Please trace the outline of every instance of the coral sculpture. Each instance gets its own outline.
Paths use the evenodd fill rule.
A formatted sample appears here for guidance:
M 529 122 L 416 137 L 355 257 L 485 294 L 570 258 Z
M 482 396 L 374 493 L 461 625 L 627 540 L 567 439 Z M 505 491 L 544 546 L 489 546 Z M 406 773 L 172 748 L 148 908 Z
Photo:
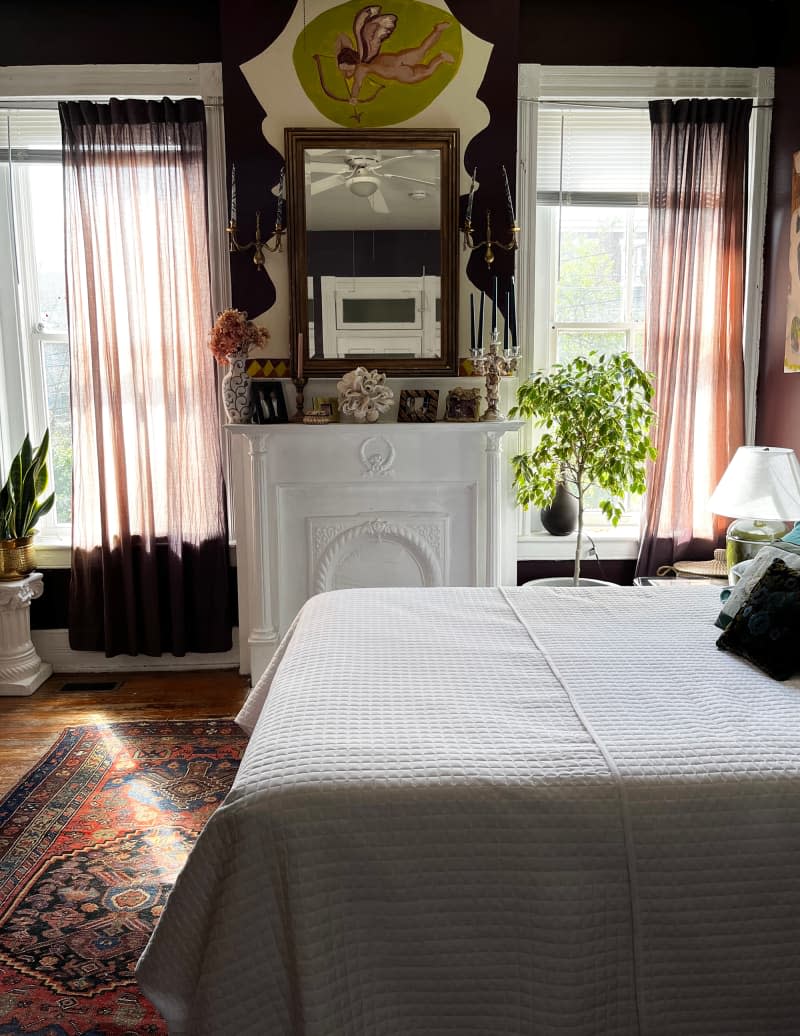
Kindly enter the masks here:
M 369 371 L 363 367 L 359 367 L 344 376 L 337 386 L 341 413 L 351 417 L 358 422 L 374 422 L 378 420 L 379 415 L 389 409 L 394 397 L 392 390 L 385 385 L 386 375 L 375 370 Z

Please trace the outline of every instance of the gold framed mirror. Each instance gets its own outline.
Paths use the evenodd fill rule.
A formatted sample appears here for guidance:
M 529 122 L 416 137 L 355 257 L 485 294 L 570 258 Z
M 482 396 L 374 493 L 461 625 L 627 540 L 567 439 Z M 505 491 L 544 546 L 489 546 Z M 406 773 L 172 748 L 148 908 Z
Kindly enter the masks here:
M 378 129 L 361 131 L 287 128 L 285 132 L 289 229 L 287 241 L 291 286 L 292 374 L 298 378 L 338 376 L 360 365 L 378 368 L 390 376 L 441 376 L 457 374 L 458 235 L 457 230 L 459 139 L 457 130 Z

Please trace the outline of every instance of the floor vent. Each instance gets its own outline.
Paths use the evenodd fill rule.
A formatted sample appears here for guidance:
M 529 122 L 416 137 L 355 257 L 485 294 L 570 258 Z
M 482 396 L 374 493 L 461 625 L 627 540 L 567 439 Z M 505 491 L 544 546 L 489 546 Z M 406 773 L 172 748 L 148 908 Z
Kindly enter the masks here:
M 117 690 L 121 685 L 121 681 L 80 680 L 66 682 L 58 689 L 63 692 L 105 692 Z

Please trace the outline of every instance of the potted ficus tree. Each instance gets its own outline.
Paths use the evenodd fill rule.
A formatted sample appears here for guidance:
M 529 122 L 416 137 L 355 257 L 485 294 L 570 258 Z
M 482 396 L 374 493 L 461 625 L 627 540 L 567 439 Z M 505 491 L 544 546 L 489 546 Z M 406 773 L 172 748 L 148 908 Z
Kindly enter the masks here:
M 35 568 L 32 543 L 37 521 L 52 508 L 56 494 L 44 495 L 48 482 L 47 458 L 49 445 L 49 431 L 46 431 L 38 448 L 34 449 L 27 434 L 19 451 L 12 461 L 7 478 L 0 492 L 0 581 L 21 579 Z
M 657 456 L 648 434 L 655 414 L 651 406 L 653 391 L 652 380 L 627 353 L 607 355 L 592 352 L 564 364 L 557 364 L 548 372 L 537 372 L 518 388 L 516 404 L 509 416 L 529 418 L 544 429 L 535 448 L 512 458 L 517 500 L 526 509 L 532 504 L 543 509 L 552 503 L 560 484 L 577 498 L 578 518 L 573 583 L 579 585 L 586 493 L 593 487 L 599 487 L 603 494 L 599 507 L 613 525 L 617 524 L 624 510 L 624 494 L 645 492 L 646 461 Z

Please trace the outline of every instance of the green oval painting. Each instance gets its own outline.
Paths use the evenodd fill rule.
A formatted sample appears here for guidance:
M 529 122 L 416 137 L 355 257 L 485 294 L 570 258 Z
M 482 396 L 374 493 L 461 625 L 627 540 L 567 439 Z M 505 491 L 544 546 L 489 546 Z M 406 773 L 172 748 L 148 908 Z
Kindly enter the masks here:
M 379 127 L 406 121 L 425 109 L 454 77 L 460 65 L 463 50 L 460 24 L 457 20 L 440 8 L 415 0 L 390 0 L 387 8 L 354 1 L 331 8 L 310 22 L 298 37 L 293 53 L 294 68 L 305 93 L 323 115 L 342 126 Z

